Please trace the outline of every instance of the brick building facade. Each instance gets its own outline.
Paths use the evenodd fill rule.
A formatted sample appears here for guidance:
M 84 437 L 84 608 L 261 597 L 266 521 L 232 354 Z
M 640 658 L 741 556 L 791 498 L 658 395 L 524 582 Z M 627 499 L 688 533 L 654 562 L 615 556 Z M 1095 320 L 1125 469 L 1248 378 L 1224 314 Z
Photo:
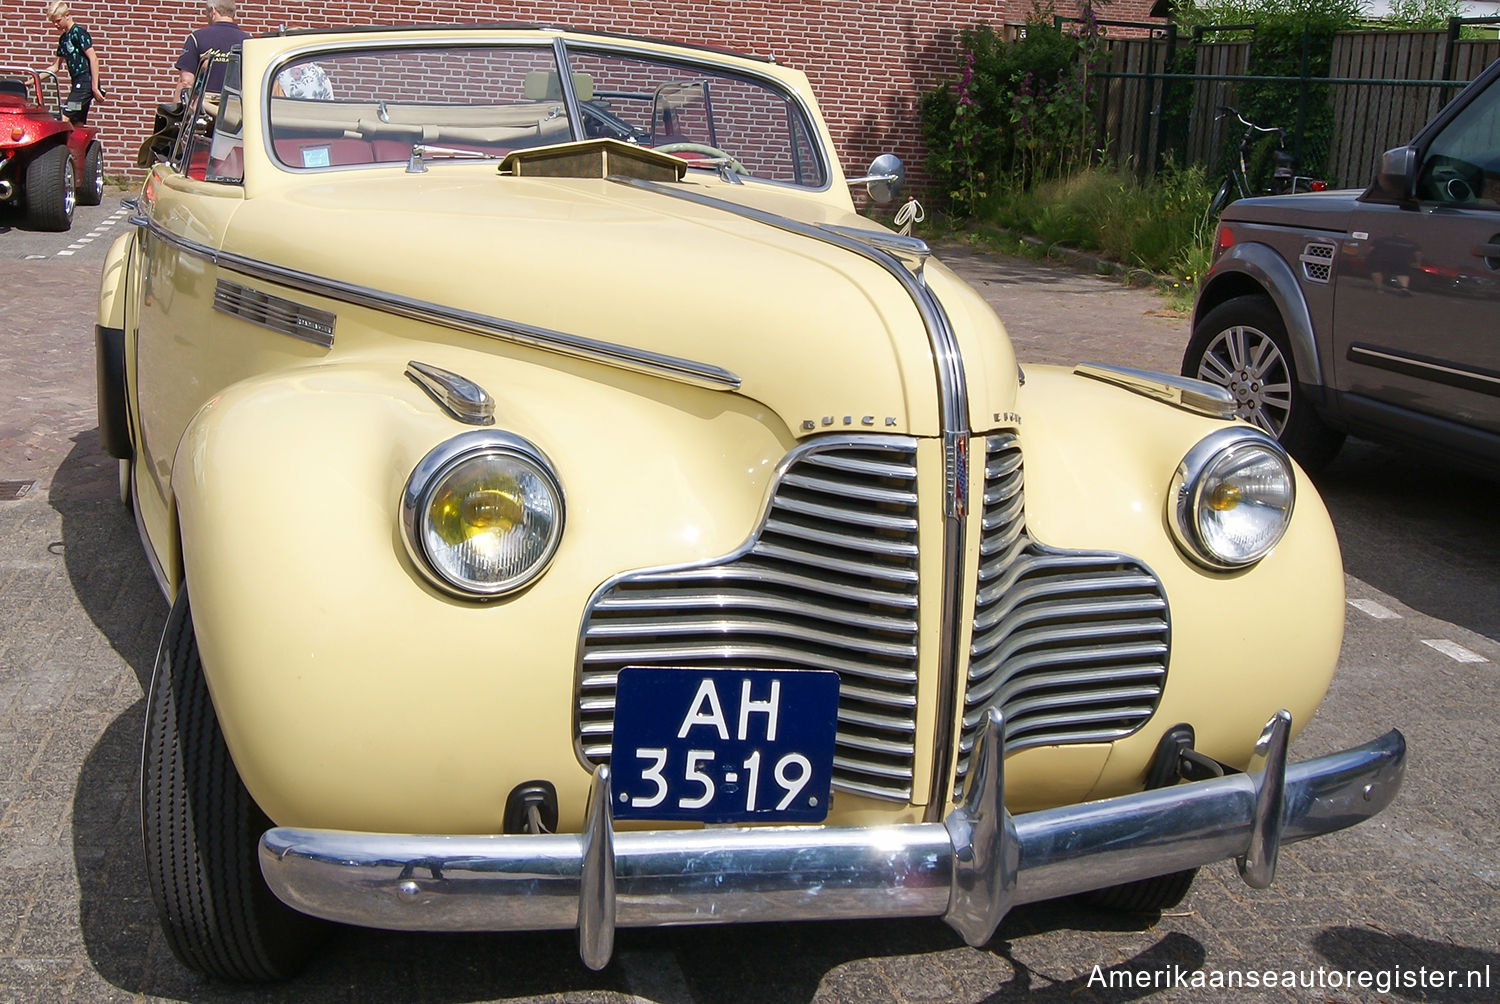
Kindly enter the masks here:
M 916 106 L 920 93 L 955 75 L 957 33 L 972 24 L 1023 21 L 1029 0 L 981 2 L 974 0 L 847 0 L 843 2 L 775 2 L 768 0 L 561 0 L 555 3 L 488 0 L 332 0 L 314 5 L 276 0 L 247 0 L 240 4 L 238 23 L 251 32 L 347 24 L 526 22 L 637 34 L 773 56 L 808 73 L 832 133 L 838 155 L 848 171 L 859 172 L 880 152 L 896 151 L 920 179 L 922 156 Z M 101 80 L 110 100 L 92 109 L 89 124 L 99 126 L 106 151 L 106 172 L 112 175 L 132 174 L 138 144 L 149 132 L 154 104 L 171 98 L 177 75 L 172 68 L 188 31 L 206 24 L 205 7 L 190 0 L 150 0 L 110 4 L 89 0 L 72 0 L 73 16 L 91 32 L 102 65 Z M 44 0 L 0 0 L 0 65 L 48 66 L 56 43 L 56 31 L 44 20 Z M 1152 0 L 1114 0 L 1101 10 L 1114 20 L 1146 20 Z M 1060 0 L 1057 10 L 1072 12 L 1074 0 Z

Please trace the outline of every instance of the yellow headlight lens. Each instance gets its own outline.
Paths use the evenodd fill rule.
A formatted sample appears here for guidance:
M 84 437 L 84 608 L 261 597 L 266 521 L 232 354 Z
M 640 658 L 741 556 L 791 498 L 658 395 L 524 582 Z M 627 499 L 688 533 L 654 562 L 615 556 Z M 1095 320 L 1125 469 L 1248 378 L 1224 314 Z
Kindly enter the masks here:
M 446 443 L 421 463 L 407 486 L 403 531 L 430 577 L 452 592 L 491 597 L 516 591 L 537 576 L 551 560 L 560 540 L 563 521 L 562 495 L 556 479 L 538 453 L 506 448 L 506 442 L 492 448 L 481 438 L 471 450 Z

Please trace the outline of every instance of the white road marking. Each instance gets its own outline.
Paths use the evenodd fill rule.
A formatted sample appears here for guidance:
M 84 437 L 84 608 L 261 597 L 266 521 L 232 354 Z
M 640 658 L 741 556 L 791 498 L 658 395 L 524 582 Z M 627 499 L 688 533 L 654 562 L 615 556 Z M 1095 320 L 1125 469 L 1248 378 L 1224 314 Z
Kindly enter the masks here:
M 58 252 L 56 256 L 70 256 L 74 254 L 74 250 L 62 250 Z
M 1488 659 L 1453 642 L 1445 639 L 1423 639 L 1422 643 L 1460 663 L 1487 663 Z
M 1359 610 L 1372 618 L 1379 620 L 1390 619 L 1400 619 L 1400 615 L 1371 600 L 1365 599 L 1350 599 L 1346 602 L 1351 606 Z

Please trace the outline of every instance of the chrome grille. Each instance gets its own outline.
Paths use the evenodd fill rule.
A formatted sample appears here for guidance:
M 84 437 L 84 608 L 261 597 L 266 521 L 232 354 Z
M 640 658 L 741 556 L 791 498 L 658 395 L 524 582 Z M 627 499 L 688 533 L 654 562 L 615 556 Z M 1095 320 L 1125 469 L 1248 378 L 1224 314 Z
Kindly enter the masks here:
M 1005 718 L 1005 753 L 1042 745 L 1111 741 L 1136 731 L 1153 715 L 1164 685 L 1169 647 L 1169 624 L 1165 595 L 1156 577 L 1140 561 L 1121 554 L 1048 549 L 1032 540 L 1025 529 L 1021 450 L 1015 435 L 998 433 L 986 439 L 980 568 L 956 776 L 960 790 L 987 709 L 999 707 Z
M 280 333 L 326 347 L 332 346 L 335 318 L 333 313 L 221 279 L 216 284 L 213 304 L 214 309 Z
M 1307 244 L 1299 257 L 1305 277 L 1310 281 L 1322 284 L 1328 283 L 1331 277 L 1332 269 L 1336 248 L 1332 243 L 1315 242 Z
M 834 768 L 834 787 L 877 797 L 908 800 L 912 789 L 917 669 L 917 497 L 915 441 L 904 437 L 863 437 L 858 440 L 815 443 L 794 453 L 775 483 L 764 526 L 740 552 L 698 566 L 629 572 L 599 589 L 585 614 L 578 681 L 577 726 L 581 757 L 591 765 L 610 761 L 617 673 L 628 666 L 834 669 L 840 675 L 840 694 Z

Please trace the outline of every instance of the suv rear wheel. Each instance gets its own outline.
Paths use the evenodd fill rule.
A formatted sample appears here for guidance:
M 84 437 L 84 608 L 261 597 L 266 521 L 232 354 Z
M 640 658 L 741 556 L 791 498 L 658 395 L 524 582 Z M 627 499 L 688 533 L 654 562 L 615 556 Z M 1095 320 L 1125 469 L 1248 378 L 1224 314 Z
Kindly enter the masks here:
M 1226 387 L 1236 400 L 1235 415 L 1271 433 L 1304 468 L 1313 471 L 1326 465 L 1340 449 L 1344 436 L 1323 423 L 1299 383 L 1286 329 L 1274 305 L 1263 296 L 1249 295 L 1232 298 L 1209 311 L 1196 326 L 1182 362 L 1182 374 Z
M 39 229 L 51 231 L 67 231 L 71 225 L 75 206 L 75 176 L 71 155 L 66 147 L 58 146 L 41 153 L 27 166 L 25 179 L 27 216 L 30 223 Z

